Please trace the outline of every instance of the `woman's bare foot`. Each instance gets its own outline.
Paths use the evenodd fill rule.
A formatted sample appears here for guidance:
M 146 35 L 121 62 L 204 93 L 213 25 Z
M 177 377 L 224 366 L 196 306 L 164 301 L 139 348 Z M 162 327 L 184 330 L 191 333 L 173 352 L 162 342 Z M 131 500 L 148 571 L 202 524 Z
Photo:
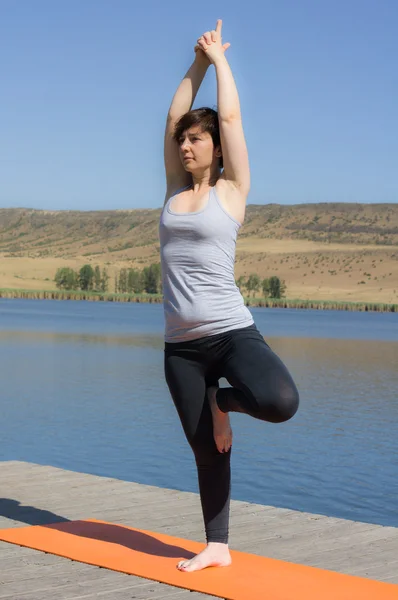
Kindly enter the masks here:
M 229 566 L 232 562 L 229 550 L 227 544 L 215 542 L 209 542 L 204 550 L 190 560 L 184 560 L 179 562 L 177 566 L 178 569 L 185 572 L 189 572 L 201 570 L 208 567 L 218 567 Z
M 215 386 L 212 386 L 207 389 L 207 393 L 213 420 L 213 434 L 217 448 L 220 453 L 228 452 L 232 444 L 232 440 L 233 436 L 230 424 L 229 414 L 221 411 L 217 405 L 216 396 L 217 391 L 219 388 Z

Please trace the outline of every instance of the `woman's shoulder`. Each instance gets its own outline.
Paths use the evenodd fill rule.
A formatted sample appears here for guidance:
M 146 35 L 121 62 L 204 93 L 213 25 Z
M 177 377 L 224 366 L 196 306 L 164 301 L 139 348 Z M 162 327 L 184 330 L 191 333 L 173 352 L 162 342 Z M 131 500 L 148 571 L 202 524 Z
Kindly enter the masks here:
M 164 200 L 164 205 L 173 197 L 180 193 L 181 192 L 191 187 L 192 183 L 190 181 L 189 183 L 185 182 L 179 182 L 176 184 L 167 186 L 167 187 Z

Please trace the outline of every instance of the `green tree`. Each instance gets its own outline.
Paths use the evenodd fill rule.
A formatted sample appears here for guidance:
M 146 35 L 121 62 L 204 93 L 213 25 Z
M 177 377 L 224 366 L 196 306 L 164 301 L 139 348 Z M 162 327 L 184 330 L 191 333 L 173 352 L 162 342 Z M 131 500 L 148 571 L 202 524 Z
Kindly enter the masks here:
M 94 271 L 91 265 L 87 264 L 80 269 L 78 278 L 81 291 L 82 290 L 92 290 L 93 288 Z
M 58 289 L 78 289 L 78 274 L 72 269 L 68 267 L 62 267 L 57 270 L 54 280 Z
M 130 268 L 128 274 L 127 288 L 129 293 L 142 293 L 144 288 L 143 283 L 142 276 L 141 272 L 137 269 Z
M 147 293 L 159 293 L 161 288 L 161 270 L 160 263 L 155 264 L 151 264 L 149 267 L 145 267 L 142 272 L 143 283 L 144 289 Z
M 268 297 L 270 293 L 269 284 L 269 279 L 266 278 L 262 280 L 261 285 L 262 290 L 265 297 Z
M 101 276 L 100 267 L 97 265 L 94 270 L 94 287 L 95 291 L 100 291 L 101 287 Z
M 102 276 L 100 282 L 100 291 L 105 292 L 109 291 L 108 290 L 108 286 L 109 276 L 106 269 L 104 268 L 103 267 Z
M 119 292 L 124 293 L 128 292 L 127 291 L 127 269 L 123 267 L 120 271 L 119 276 Z
M 235 282 L 238 288 L 239 288 L 241 292 L 243 287 L 244 288 L 246 284 L 246 277 L 242 275 L 241 275 Z
M 269 294 L 271 298 L 281 298 L 284 296 L 286 289 L 285 282 L 280 280 L 278 276 L 273 276 L 269 278 Z
M 249 296 L 251 291 L 255 292 L 259 290 L 260 286 L 260 279 L 258 275 L 256 274 L 250 274 L 248 279 L 246 283 L 246 288 L 249 293 Z M 254 297 L 254 292 L 253 295 Z

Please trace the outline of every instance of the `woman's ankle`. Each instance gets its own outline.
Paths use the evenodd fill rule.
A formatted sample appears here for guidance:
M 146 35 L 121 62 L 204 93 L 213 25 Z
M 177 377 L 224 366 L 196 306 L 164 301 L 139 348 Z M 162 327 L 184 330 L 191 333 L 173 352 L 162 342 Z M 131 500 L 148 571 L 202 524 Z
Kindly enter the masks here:
M 208 541 L 207 544 L 208 547 L 221 548 L 228 548 L 228 542 L 224 542 Z

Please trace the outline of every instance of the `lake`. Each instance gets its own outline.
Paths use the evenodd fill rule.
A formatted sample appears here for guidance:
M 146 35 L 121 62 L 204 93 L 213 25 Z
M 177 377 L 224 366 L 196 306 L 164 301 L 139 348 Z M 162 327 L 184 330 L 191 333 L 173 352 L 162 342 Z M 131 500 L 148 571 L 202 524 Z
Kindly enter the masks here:
M 184 436 L 164 378 L 163 367 L 163 307 L 157 304 L 42 300 L 0 299 L 0 356 L 2 391 L 0 398 L 1 431 L 0 460 L 22 460 L 163 487 L 198 492 L 193 456 Z M 232 459 L 232 498 L 361 521 L 398 526 L 398 314 L 387 313 L 251 308 L 257 326 L 269 344 L 289 367 L 300 393 L 301 407 L 292 421 L 278 425 L 261 422 L 240 414 L 230 415 L 235 438 Z

